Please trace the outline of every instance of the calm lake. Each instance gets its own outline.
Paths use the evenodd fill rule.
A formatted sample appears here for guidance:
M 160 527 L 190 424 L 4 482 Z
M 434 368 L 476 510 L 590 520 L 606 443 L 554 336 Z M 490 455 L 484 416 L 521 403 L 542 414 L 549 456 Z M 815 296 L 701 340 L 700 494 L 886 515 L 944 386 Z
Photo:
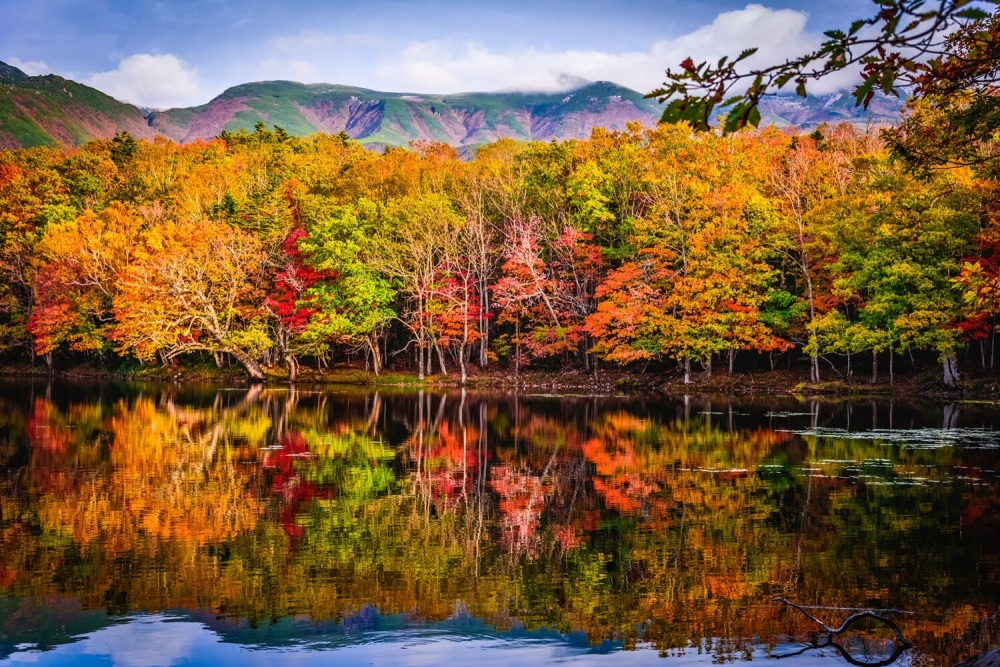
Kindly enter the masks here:
M 255 664 L 419 665 L 458 664 L 702 665 L 750 660 L 781 665 L 849 665 L 846 655 L 863 664 L 948 665 L 997 643 L 1000 580 L 1000 415 L 992 404 L 822 400 L 565 396 L 266 388 L 0 383 L 0 664 L 153 666 Z M 857 608 L 879 608 L 915 646 L 903 651 L 886 624 L 865 619 L 827 645 L 818 624 L 774 597 L 813 607 L 807 611 L 836 627 Z

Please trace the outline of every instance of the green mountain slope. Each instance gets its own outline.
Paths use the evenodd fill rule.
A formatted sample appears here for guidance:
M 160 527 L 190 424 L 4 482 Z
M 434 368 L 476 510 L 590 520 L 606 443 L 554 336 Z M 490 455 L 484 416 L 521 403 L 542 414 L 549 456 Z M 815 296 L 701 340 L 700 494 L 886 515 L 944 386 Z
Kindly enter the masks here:
M 122 103 L 96 89 L 53 75 L 30 77 L 15 68 L 0 62 L 0 148 L 29 147 L 39 145 L 78 145 L 94 139 L 111 137 L 117 132 L 127 130 L 135 136 L 151 138 L 157 134 L 136 106 Z
M 292 135 L 344 132 L 366 144 L 405 145 L 414 140 L 439 140 L 461 148 L 507 137 L 524 140 L 581 137 L 588 137 L 592 128 L 600 126 L 622 130 L 630 120 L 652 124 L 659 116 L 659 105 L 636 92 L 607 82 L 588 83 L 567 93 L 479 93 L 444 95 L 390 93 L 330 84 L 307 85 L 285 81 L 250 83 L 229 89 L 204 106 L 151 113 L 151 127 L 179 141 L 213 137 L 225 130 L 251 129 L 258 120 L 282 127 Z
M 90 87 L 52 75 L 33 77 L 0 61 L 0 148 L 59 144 L 76 145 L 125 130 L 137 137 L 148 138 L 164 135 L 180 142 L 212 138 L 224 131 L 251 130 L 257 122 L 280 126 L 293 135 L 343 132 L 373 148 L 389 145 L 406 146 L 412 141 L 427 140 L 446 142 L 463 150 L 504 137 L 525 140 L 586 138 L 596 126 L 622 131 L 630 121 L 652 126 L 660 116 L 661 105 L 637 92 L 612 83 L 580 81 L 576 88 L 558 93 L 501 92 L 434 95 L 384 92 L 332 84 L 303 84 L 287 81 L 248 83 L 228 89 L 203 106 L 144 113 L 133 105 L 122 103 Z M 850 94 L 836 94 L 805 99 L 789 96 L 768 97 L 761 104 L 763 123 L 811 128 L 822 123 L 844 121 L 862 126 L 897 122 L 900 104 L 895 98 L 877 97 L 867 112 L 857 109 Z

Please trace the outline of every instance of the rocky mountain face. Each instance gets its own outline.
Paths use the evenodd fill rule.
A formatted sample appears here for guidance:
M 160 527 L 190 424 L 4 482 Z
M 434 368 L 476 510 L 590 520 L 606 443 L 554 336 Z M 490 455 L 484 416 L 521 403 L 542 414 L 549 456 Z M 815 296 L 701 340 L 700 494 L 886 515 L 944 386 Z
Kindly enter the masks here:
M 571 91 L 558 93 L 478 93 L 447 95 L 389 93 L 329 84 L 306 85 L 281 81 L 240 85 L 230 89 L 203 106 L 150 114 L 152 128 L 179 141 L 213 137 L 223 130 L 251 129 L 258 120 L 280 126 L 293 135 L 306 135 L 316 132 L 338 133 L 342 131 L 365 144 L 405 145 L 414 140 L 435 140 L 466 148 L 505 137 L 521 140 L 543 140 L 587 137 L 594 126 L 622 130 L 630 120 L 652 125 L 659 116 L 659 105 L 634 91 L 606 82 L 588 83 Z
M 391 93 L 331 84 L 303 84 L 286 81 L 250 83 L 230 88 L 206 104 L 197 107 L 144 112 L 133 105 L 122 103 L 92 88 L 54 75 L 31 77 L 16 68 L 0 62 L 0 148 L 56 144 L 77 145 L 126 130 L 136 137 L 149 138 L 162 135 L 179 142 L 209 139 L 224 131 L 251 130 L 258 121 L 282 127 L 291 135 L 344 132 L 370 147 L 403 146 L 418 140 L 441 141 L 465 150 L 504 137 L 520 140 L 587 138 L 595 126 L 624 131 L 627 123 L 635 121 L 652 126 L 660 116 L 660 105 L 635 91 L 607 82 L 580 82 L 569 91 L 554 93 L 501 92 L 442 95 Z M 761 103 L 763 122 L 810 129 L 824 122 L 848 122 L 863 126 L 896 122 L 899 116 L 899 100 L 877 97 L 868 112 L 855 108 L 851 94 L 839 94 L 805 98 L 775 96 Z
M 878 95 L 873 98 L 867 111 L 856 106 L 854 95 L 850 92 L 840 92 L 819 96 L 811 96 L 804 98 L 788 95 L 766 97 L 759 106 L 762 116 L 761 125 L 774 124 L 779 127 L 795 126 L 808 130 L 824 123 L 833 123 L 846 122 L 863 128 L 871 126 L 889 125 L 897 123 L 900 119 L 903 101 L 891 96 Z

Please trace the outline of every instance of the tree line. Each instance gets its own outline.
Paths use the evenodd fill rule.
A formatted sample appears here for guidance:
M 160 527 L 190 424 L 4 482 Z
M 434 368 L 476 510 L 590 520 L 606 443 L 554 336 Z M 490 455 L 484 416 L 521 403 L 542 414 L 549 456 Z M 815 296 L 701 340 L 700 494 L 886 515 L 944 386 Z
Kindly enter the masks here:
M 617 366 L 690 375 L 750 354 L 753 363 L 773 368 L 783 356 L 807 359 L 812 381 L 820 381 L 835 366 L 893 375 L 895 356 L 932 355 L 941 363 L 944 384 L 957 385 L 960 355 L 991 369 L 1000 290 L 1000 260 L 995 181 L 966 167 L 913 174 L 877 136 L 846 125 L 824 126 L 809 134 L 771 128 L 728 134 L 695 134 L 686 125 L 632 126 L 625 132 L 594 131 L 589 140 L 518 143 L 507 139 L 479 147 L 467 161 L 448 145 L 427 143 L 375 153 L 341 135 L 294 138 L 260 123 L 254 132 L 226 133 L 210 142 L 137 141 L 126 134 L 73 149 L 37 148 L 0 152 L 0 341 L 8 358 L 85 358 L 98 363 L 174 364 L 196 355 L 241 363 L 251 380 L 265 379 L 265 367 L 282 363 L 293 380 L 300 363 L 362 358 L 376 374 L 388 366 L 467 379 L 470 373 L 496 365 L 508 369 Z

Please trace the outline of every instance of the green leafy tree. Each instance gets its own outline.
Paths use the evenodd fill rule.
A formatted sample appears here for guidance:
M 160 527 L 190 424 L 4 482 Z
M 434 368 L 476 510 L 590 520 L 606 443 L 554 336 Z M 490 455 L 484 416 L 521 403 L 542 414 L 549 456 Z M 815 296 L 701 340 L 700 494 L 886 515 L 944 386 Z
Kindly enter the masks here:
M 339 207 L 308 224 L 308 235 L 297 243 L 308 265 L 332 276 L 315 284 L 304 294 L 307 305 L 316 311 L 301 337 L 306 341 L 319 342 L 332 341 L 336 343 L 363 347 L 367 350 L 377 376 L 384 364 L 380 344 L 385 329 L 398 314 L 392 309 L 397 295 L 390 282 L 365 261 L 365 250 L 371 242 L 368 230 L 354 211 L 347 207 Z

